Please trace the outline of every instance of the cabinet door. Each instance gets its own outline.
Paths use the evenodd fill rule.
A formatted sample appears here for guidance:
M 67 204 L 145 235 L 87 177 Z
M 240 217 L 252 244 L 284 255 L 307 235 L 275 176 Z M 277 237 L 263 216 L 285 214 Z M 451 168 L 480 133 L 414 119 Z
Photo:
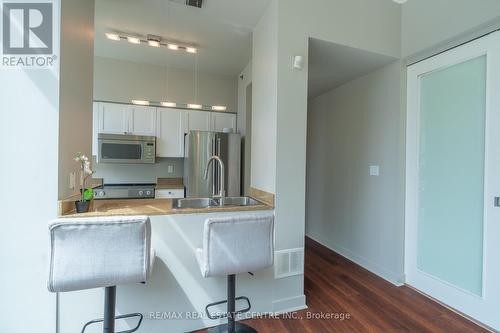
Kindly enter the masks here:
M 184 190 L 182 189 L 161 189 L 159 190 L 155 190 L 155 197 L 156 199 L 167 198 L 172 198 L 170 199 L 179 198 L 184 198 Z
M 98 122 L 99 126 L 99 133 L 118 134 L 126 134 L 129 130 L 129 125 L 130 111 L 131 107 L 128 105 L 108 103 L 100 103 L 99 112 L 99 118 Z
M 184 111 L 175 109 L 159 108 L 157 111 L 157 157 L 184 157 L 183 140 L 184 132 L 182 118 Z
M 223 132 L 224 128 L 231 128 L 233 132 L 236 132 L 236 114 L 224 113 L 212 112 L 211 115 L 211 129 L 214 131 L 219 132 Z
M 204 111 L 188 111 L 188 130 L 197 130 L 208 131 L 211 129 L 210 118 L 210 112 Z
M 131 106 L 129 132 L 134 135 L 155 136 L 156 134 L 156 107 L 140 106 Z

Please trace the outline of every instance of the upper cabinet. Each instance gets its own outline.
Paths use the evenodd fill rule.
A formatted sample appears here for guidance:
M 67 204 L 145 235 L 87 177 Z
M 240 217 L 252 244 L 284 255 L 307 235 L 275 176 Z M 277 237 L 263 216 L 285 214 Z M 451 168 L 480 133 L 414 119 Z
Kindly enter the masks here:
M 232 132 L 236 132 L 236 114 L 227 113 L 213 112 L 211 114 L 211 130 L 214 131 L 219 132 L 223 132 L 225 128 L 229 128 L 232 129 Z
M 211 129 L 211 114 L 210 112 L 202 111 L 186 111 L 187 113 L 187 128 L 186 126 L 187 131 L 193 130 L 210 131 Z
M 137 106 L 133 105 L 130 112 L 129 129 L 129 134 L 148 136 L 156 136 L 156 108 L 147 106 Z
M 184 134 L 185 130 L 184 127 L 185 121 L 184 117 L 187 112 L 179 109 L 158 108 L 157 113 L 157 129 L 156 133 L 157 137 L 157 157 L 184 157 Z
M 156 108 L 152 107 L 109 103 L 98 103 L 98 122 L 98 133 L 121 134 L 127 134 L 153 136 L 156 134 Z
M 118 104 L 104 103 L 97 103 L 98 116 L 98 133 L 117 134 L 127 134 L 129 131 L 129 122 L 130 118 L 131 106 L 129 105 Z

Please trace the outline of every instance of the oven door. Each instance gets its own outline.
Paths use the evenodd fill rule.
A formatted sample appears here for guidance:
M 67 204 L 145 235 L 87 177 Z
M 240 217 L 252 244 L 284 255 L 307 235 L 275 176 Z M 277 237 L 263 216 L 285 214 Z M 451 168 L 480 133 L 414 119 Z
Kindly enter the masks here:
M 141 141 L 131 141 L 117 140 L 103 139 L 98 141 L 99 146 L 98 157 L 98 163 L 131 163 L 135 164 L 150 163 L 152 162 L 146 162 L 144 158 L 144 146 L 145 142 Z

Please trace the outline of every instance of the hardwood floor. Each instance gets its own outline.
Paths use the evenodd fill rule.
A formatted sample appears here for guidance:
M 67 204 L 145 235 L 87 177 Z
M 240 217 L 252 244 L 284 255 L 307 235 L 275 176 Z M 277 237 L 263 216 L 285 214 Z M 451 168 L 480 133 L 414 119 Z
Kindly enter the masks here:
M 476 333 L 489 332 L 437 303 L 429 299 L 408 287 L 397 287 L 310 239 L 306 239 L 305 262 L 305 292 L 308 306 L 307 310 L 294 313 L 294 318 L 281 317 L 274 319 L 252 319 L 244 322 L 262 333 L 301 332 L 319 333 L 326 332 L 346 333 L 363 332 L 417 332 Z M 323 314 L 337 315 L 336 319 L 307 319 L 308 314 L 319 316 Z M 346 318 L 349 314 L 349 319 L 342 319 L 341 314 Z

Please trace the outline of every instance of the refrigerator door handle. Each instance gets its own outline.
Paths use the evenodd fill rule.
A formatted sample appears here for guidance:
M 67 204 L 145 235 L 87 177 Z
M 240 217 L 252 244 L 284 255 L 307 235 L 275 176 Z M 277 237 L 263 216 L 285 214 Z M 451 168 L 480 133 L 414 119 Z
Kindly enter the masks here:
M 216 171 L 217 172 L 215 163 L 212 163 L 211 167 L 212 169 L 212 196 L 216 194 L 217 192 Z M 212 146 L 211 153 L 213 155 L 208 157 L 210 158 L 216 154 L 216 148 L 215 139 L 212 139 Z

